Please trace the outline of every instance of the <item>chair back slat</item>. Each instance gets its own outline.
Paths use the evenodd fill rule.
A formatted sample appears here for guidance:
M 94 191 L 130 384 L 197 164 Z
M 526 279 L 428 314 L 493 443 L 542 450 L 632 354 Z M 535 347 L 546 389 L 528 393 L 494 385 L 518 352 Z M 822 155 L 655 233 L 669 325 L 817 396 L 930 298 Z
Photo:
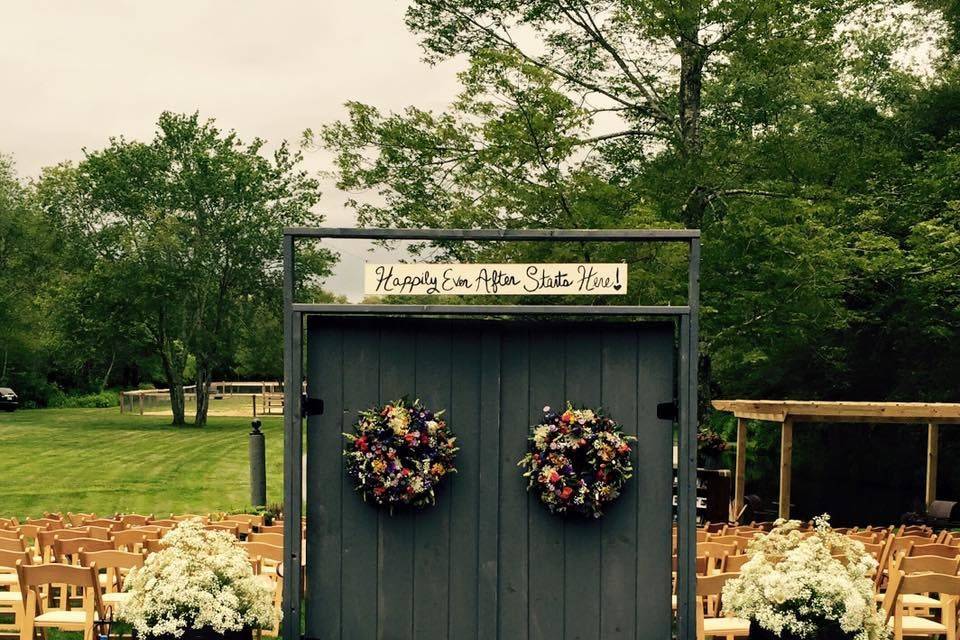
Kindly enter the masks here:
M 914 544 L 908 549 L 907 556 L 929 556 L 934 555 L 949 558 L 957 557 L 960 553 L 960 547 L 956 547 L 944 544 Z
M 255 533 L 249 533 L 247 540 L 251 542 L 262 542 L 283 547 L 283 537 L 282 533 Z
M 960 571 L 960 557 L 949 558 L 941 556 L 929 555 L 927 556 L 914 556 L 904 557 L 899 560 L 899 568 L 907 575 L 925 572 L 950 575 L 957 575 Z

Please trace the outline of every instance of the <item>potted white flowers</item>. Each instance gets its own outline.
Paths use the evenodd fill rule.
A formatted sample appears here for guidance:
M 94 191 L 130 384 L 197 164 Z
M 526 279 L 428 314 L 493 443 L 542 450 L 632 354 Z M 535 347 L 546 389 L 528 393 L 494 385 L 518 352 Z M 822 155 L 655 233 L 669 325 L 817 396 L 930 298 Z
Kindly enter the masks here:
M 251 637 L 251 628 L 271 628 L 275 621 L 272 588 L 268 581 L 255 576 L 245 551 L 232 536 L 225 532 L 205 530 L 198 519 L 182 523 L 163 538 L 166 548 L 147 557 L 143 568 L 132 570 L 124 586 L 131 596 L 120 608 L 118 618 L 131 624 L 140 636 L 152 638 L 185 638 L 189 640 L 220 638 L 240 639 Z
M 753 556 L 742 568 L 740 576 L 727 582 L 722 595 L 724 609 L 737 617 L 751 620 L 751 638 L 757 640 L 881 640 L 890 636 L 874 601 L 873 581 L 867 576 L 876 568 L 877 562 L 866 553 L 861 543 L 835 532 L 830 528 L 827 515 L 815 520 L 813 533 L 802 534 L 799 521 L 778 521 L 778 526 L 766 536 L 758 536 L 747 550 Z

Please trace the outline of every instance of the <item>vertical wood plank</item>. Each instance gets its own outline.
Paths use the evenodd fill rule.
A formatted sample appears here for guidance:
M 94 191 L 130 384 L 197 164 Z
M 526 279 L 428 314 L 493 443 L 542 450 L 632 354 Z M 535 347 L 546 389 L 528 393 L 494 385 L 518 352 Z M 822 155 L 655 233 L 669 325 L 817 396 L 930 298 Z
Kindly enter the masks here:
M 563 520 L 549 513 L 536 494 L 528 494 L 530 608 L 529 635 L 530 640 L 553 640 L 563 638 L 564 616 L 558 615 L 563 609 L 564 575 Z M 563 344 L 563 331 L 548 327 L 530 332 L 529 379 L 527 425 L 537 424 L 542 418 L 544 405 L 551 405 L 553 409 L 562 411 L 565 402 L 563 352 L 558 346 Z
M 498 638 L 499 620 L 499 540 L 501 415 L 500 410 L 501 384 L 501 335 L 498 329 L 487 327 L 481 331 L 479 456 L 478 465 L 479 476 L 477 524 L 478 536 L 477 554 L 479 571 L 476 616 L 477 637 L 481 640 Z
M 450 512 L 452 497 L 449 493 L 451 482 L 456 480 L 454 476 L 445 478 L 436 491 L 437 504 L 416 513 L 414 523 L 414 637 L 418 640 L 439 640 L 446 637 L 449 610 Z M 416 344 L 416 395 L 431 410 L 449 409 L 451 394 L 451 335 L 448 327 L 437 324 L 418 329 Z
M 358 497 L 351 482 L 344 481 L 342 494 L 342 566 L 341 637 L 345 640 L 369 640 L 376 637 L 377 618 L 376 601 L 370 594 L 377 593 L 378 533 L 378 510 Z M 343 327 L 343 406 L 341 412 L 341 433 L 350 430 L 360 411 L 375 405 L 379 398 L 379 339 L 377 330 L 368 323 L 357 323 Z
M 628 481 L 621 495 L 608 509 L 602 523 L 602 550 L 600 602 L 600 637 L 604 640 L 635 639 L 637 600 L 637 504 L 639 490 L 645 486 L 643 475 L 646 471 L 647 452 L 641 448 L 639 440 L 633 446 L 634 478 Z M 602 405 L 613 419 L 621 425 L 625 434 L 636 437 L 638 433 L 638 402 L 637 337 L 635 331 L 625 328 L 611 328 L 604 331 L 602 347 Z
M 454 431 L 460 450 L 457 457 L 457 473 L 446 480 L 450 483 L 446 494 L 451 510 L 450 584 L 449 593 L 450 606 L 449 639 L 454 640 L 478 640 L 477 616 L 479 577 L 478 529 L 480 472 L 481 386 L 481 339 L 478 333 L 466 327 L 453 330 L 451 346 L 452 359 L 451 368 L 453 386 L 448 414 L 449 423 Z
M 309 322 L 308 347 L 308 377 L 309 393 L 324 400 L 326 411 L 321 416 L 308 416 L 307 459 L 306 473 L 307 527 L 310 533 L 307 537 L 307 580 L 311 587 L 306 593 L 305 632 L 307 636 L 325 640 L 339 639 L 339 631 L 335 636 L 331 631 L 340 627 L 341 582 L 341 494 L 343 481 L 342 452 L 343 441 L 342 432 L 342 329 L 332 321 L 312 317 Z
M 745 495 L 745 475 L 747 448 L 747 419 L 738 417 L 737 424 L 736 457 L 735 468 L 735 475 L 734 496 L 731 521 L 737 522 L 744 505 Z
M 637 329 L 637 384 L 636 388 L 638 424 L 638 465 L 633 481 L 637 497 L 637 556 L 636 573 L 637 585 L 636 618 L 638 640 L 649 638 L 667 638 L 671 637 L 672 617 L 670 601 L 671 585 L 673 457 L 673 420 L 659 420 L 656 415 L 657 404 L 670 401 L 673 396 L 674 373 L 674 328 L 667 324 L 651 324 Z
M 789 519 L 790 514 L 792 464 L 793 420 L 787 416 L 781 426 L 780 479 L 779 504 L 779 517 L 785 519 Z
M 413 640 L 413 566 L 414 514 L 406 510 L 398 510 L 391 516 L 387 510 L 380 509 L 379 516 L 378 609 L 378 638 L 382 640 Z M 412 387 L 415 381 L 415 332 L 407 328 L 382 326 L 380 338 L 380 389 L 379 400 L 381 404 L 394 401 L 412 392 Z
M 528 416 L 528 348 L 526 329 L 505 329 L 501 348 L 502 378 L 500 406 L 502 424 L 500 462 L 499 597 L 499 624 L 497 637 L 503 640 L 526 640 L 528 636 L 529 585 L 528 580 L 528 504 L 524 482 L 516 466 L 526 447 L 526 424 Z
M 564 638 L 568 640 L 595 640 L 599 638 L 601 581 L 598 569 L 602 564 L 601 547 L 603 522 L 571 516 L 564 521 L 566 579 L 564 585 Z M 564 362 L 566 398 L 575 406 L 598 406 L 602 400 L 602 375 L 601 330 L 585 324 L 585 328 L 567 327 L 563 343 L 565 351 Z
M 936 500 L 937 490 L 938 463 L 939 451 L 939 424 L 930 423 L 928 427 L 927 460 L 925 491 L 925 506 L 929 507 L 932 502 Z

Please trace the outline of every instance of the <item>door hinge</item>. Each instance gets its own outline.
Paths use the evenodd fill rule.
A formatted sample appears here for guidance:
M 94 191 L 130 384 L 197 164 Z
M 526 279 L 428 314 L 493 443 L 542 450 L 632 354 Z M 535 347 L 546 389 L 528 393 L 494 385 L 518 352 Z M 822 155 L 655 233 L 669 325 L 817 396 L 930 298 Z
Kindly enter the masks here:
M 306 393 L 301 396 L 301 413 L 303 416 L 322 415 L 324 411 L 324 403 L 322 399 L 308 397 Z
M 658 419 L 669 420 L 674 420 L 678 418 L 678 406 L 675 400 L 670 402 L 660 403 L 657 404 L 656 413 Z

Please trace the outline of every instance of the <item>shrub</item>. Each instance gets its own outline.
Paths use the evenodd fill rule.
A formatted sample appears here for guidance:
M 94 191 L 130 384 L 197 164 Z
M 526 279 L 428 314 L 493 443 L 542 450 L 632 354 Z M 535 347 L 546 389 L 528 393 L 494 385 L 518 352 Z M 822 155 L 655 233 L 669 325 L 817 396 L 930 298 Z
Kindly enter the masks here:
M 119 395 L 116 391 L 106 390 L 98 393 L 84 394 L 73 394 L 69 395 L 65 394 L 61 391 L 57 390 L 57 392 L 51 395 L 48 400 L 48 406 L 55 408 L 106 408 L 119 406 Z
M 163 537 L 165 548 L 148 556 L 142 569 L 132 569 L 124 588 L 131 593 L 130 599 L 120 607 L 118 618 L 129 623 L 143 637 L 172 635 L 179 638 L 187 629 L 197 630 L 206 629 L 221 634 L 246 628 L 270 628 L 275 622 L 272 588 L 268 583 L 254 575 L 246 552 L 232 536 L 223 532 L 205 530 L 198 519 L 184 522 Z

